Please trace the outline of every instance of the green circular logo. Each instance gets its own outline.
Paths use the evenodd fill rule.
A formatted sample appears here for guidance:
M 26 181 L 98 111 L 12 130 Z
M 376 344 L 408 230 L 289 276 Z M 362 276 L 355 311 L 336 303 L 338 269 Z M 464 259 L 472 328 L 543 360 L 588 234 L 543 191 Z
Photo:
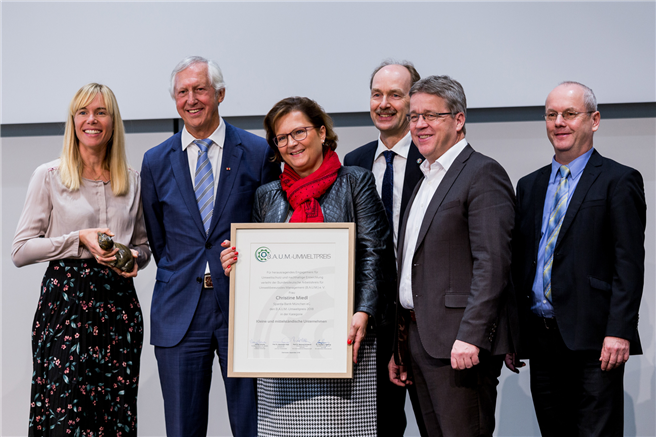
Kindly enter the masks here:
M 262 262 L 266 262 L 270 256 L 270 252 L 269 248 L 265 247 L 259 247 L 255 252 L 255 257 L 258 261 Z

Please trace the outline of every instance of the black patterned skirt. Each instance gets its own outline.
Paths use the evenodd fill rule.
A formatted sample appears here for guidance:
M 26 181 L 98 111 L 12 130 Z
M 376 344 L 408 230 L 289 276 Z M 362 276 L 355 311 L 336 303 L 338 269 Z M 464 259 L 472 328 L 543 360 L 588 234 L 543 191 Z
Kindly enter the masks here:
M 126 279 L 91 259 L 77 260 L 64 259 L 50 262 L 43 279 L 39 304 L 35 315 L 32 334 L 33 368 L 29 430 L 29 436 L 137 436 L 137 397 L 140 359 L 143 337 L 142 313 L 132 279 Z
M 354 379 L 292 378 L 257 378 L 258 405 L 258 437 L 307 437 L 311 436 L 356 437 L 373 437 L 377 436 L 376 395 L 376 345 L 375 336 L 372 331 L 365 338 L 360 347 L 358 355 L 358 364 L 354 364 Z

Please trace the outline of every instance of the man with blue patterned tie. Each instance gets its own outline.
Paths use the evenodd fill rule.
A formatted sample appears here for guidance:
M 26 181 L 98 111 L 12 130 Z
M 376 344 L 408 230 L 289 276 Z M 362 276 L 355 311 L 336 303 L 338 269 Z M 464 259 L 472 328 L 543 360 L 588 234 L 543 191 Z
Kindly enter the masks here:
M 547 134 L 555 152 L 552 163 L 521 179 L 518 184 L 515 229 L 513 236 L 513 277 L 520 316 L 519 357 L 530 358 L 531 392 L 542 436 L 623 436 L 623 374 L 628 355 L 641 353 L 637 324 L 644 279 L 644 234 L 646 222 L 646 209 L 643 181 L 639 172 L 600 155 L 593 147 L 593 135 L 599 129 L 600 117 L 594 93 L 587 86 L 574 82 L 564 82 L 554 89 L 547 98 L 545 108 Z M 508 355 L 505 362 L 513 372 L 523 365 L 516 355 Z
M 229 283 L 220 263 L 221 243 L 229 238 L 231 222 L 250 222 L 254 192 L 261 185 L 277 179 L 281 168 L 270 160 L 272 153 L 265 140 L 228 124 L 219 115 L 218 106 L 225 98 L 225 86 L 221 71 L 215 62 L 196 56 L 180 61 L 171 75 L 171 93 L 184 124 L 184 129 L 145 154 L 142 166 L 142 200 L 150 245 L 158 267 L 151 311 L 151 342 L 154 346 L 164 401 L 167 436 L 205 436 L 207 431 L 209 393 L 214 355 L 218 355 L 225 386 L 230 424 L 234 436 L 256 436 L 256 399 L 253 379 L 227 378 Z
M 396 261 L 395 254 L 399 225 L 413 189 L 422 176 L 420 166 L 423 158 L 412 141 L 406 116 L 409 109 L 410 99 L 409 94 L 411 86 L 421 78 L 412 63 L 387 60 L 382 63 L 373 71 L 370 81 L 370 115 L 375 126 L 379 131 L 379 138 L 347 154 L 344 159 L 344 166 L 359 166 L 373 172 L 378 193 L 383 201 L 391 230 L 390 252 L 386 260 L 389 264 L 383 269 L 388 275 L 387 308 L 383 309 L 383 323 L 375 327 L 377 336 L 377 404 L 378 430 L 385 430 L 385 436 L 403 436 L 406 425 L 404 409 L 406 394 L 406 390 L 391 383 L 388 377 L 387 365 L 392 353 L 394 305 L 396 290 Z M 408 386 L 419 429 L 422 436 L 426 436 L 413 385 Z

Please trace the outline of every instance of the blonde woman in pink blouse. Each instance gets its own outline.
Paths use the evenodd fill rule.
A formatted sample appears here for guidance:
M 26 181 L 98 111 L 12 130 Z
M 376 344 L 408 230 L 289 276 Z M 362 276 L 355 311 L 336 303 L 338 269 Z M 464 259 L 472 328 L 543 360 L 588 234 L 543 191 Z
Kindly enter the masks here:
M 49 262 L 43 281 L 32 333 L 33 373 L 29 427 L 29 436 L 137 436 L 136 413 L 140 357 L 143 335 L 142 313 L 132 279 L 149 262 L 150 254 L 141 206 L 139 174 L 127 166 L 123 123 L 114 94 L 107 86 L 91 83 L 81 88 L 71 101 L 61 158 L 38 167 L 32 176 L 12 247 L 12 260 L 17 267 L 39 262 Z M 115 260 L 116 249 L 105 251 L 98 245 L 98 232 L 103 232 L 129 247 L 136 261 L 133 271 L 123 272 L 108 265 Z

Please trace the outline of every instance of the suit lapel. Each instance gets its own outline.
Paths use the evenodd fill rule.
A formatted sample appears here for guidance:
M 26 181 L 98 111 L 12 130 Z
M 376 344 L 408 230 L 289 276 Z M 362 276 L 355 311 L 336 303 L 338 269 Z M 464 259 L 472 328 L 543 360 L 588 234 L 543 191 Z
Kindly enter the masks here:
M 584 170 L 573 194 L 561 226 L 556 243 L 557 248 L 567 231 L 571 225 L 589 189 L 601 173 L 602 161 L 601 155 L 596 152 L 596 149 L 592 154 Z
M 419 152 L 414 143 L 411 143 L 407 158 L 404 179 L 402 194 L 400 213 L 401 217 L 403 216 L 406 208 L 418 181 L 422 179 L 423 175 L 421 171 L 420 166 L 424 159 L 424 158 Z
M 533 241 L 537 242 L 533 250 L 535 258 L 536 260 L 540 241 L 542 237 L 542 223 L 546 194 L 548 187 L 551 170 L 551 165 L 550 165 L 543 168 L 537 177 L 531 195 L 533 201 L 534 217 L 534 237 Z
M 399 232 L 398 238 L 397 253 L 397 271 L 400 272 L 403 261 L 404 246 L 405 232 L 406 230 L 408 217 L 410 209 L 408 208 L 405 212 L 401 218 L 401 221 L 398 232 Z M 422 183 L 418 183 L 414 189 L 410 198 L 408 205 L 412 205 Z
M 456 182 L 459 175 L 473 151 L 470 145 L 467 145 L 463 151 L 458 155 L 440 183 L 428 206 L 421 225 L 418 236 L 415 251 L 419 248 L 422 242 L 425 237 L 435 215 L 439 207 L 448 193 Z
M 360 156 L 359 161 L 358 159 L 357 165 L 370 171 L 371 171 L 373 166 L 373 162 L 376 158 L 375 153 L 377 149 L 378 143 L 377 141 L 369 144 Z
M 181 194 L 182 199 L 199 230 L 205 235 L 205 232 L 196 200 L 190 173 L 188 156 L 186 151 L 182 150 L 181 135 L 179 132 L 177 141 L 173 141 L 172 152 L 170 156 L 172 170 L 177 184 Z
M 230 124 L 226 123 L 226 134 L 223 149 L 221 167 L 215 171 L 219 176 L 219 181 L 214 198 L 214 207 L 212 219 L 208 235 L 211 235 L 218 223 L 227 202 L 225 200 L 230 194 L 239 170 L 243 150 L 240 146 L 240 140 L 234 129 Z

